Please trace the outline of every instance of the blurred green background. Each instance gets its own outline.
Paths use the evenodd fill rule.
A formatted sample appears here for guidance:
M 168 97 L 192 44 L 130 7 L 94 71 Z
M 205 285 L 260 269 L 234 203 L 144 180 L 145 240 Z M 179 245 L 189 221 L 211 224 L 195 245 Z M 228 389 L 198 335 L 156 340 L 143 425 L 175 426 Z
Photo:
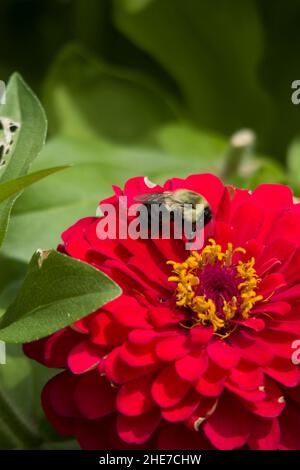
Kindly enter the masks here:
M 296 195 L 300 195 L 300 105 L 291 104 L 292 82 L 300 78 L 300 0 L 264 0 L 224 0 L 217 2 L 201 0 L 0 0 L 0 79 L 6 82 L 13 71 L 19 71 L 41 100 L 48 117 L 49 130 L 47 144 L 31 170 L 70 163 L 72 168 L 43 180 L 24 192 L 15 205 L 7 238 L 2 251 L 0 281 L 0 315 L 12 299 L 24 274 L 28 260 L 37 248 L 56 247 L 62 231 L 81 217 L 94 214 L 99 200 L 110 194 L 112 184 L 122 184 L 130 177 L 142 174 L 157 182 L 173 176 L 185 176 L 194 172 L 211 171 L 225 177 L 227 182 L 251 188 L 262 182 L 278 182 L 292 185 Z M 74 447 L 74 442 L 62 442 L 45 423 L 39 404 L 39 390 L 49 372 L 22 357 L 18 348 L 10 347 L 7 366 L 0 368 L 0 392 L 15 411 L 17 427 L 8 430 L 0 415 L 0 448 L 37 448 Z M 230 135 L 243 128 L 252 129 L 256 136 L 256 142 L 243 151 L 236 151 L 230 143 Z M 22 420 L 26 430 L 20 437 L 16 431 Z

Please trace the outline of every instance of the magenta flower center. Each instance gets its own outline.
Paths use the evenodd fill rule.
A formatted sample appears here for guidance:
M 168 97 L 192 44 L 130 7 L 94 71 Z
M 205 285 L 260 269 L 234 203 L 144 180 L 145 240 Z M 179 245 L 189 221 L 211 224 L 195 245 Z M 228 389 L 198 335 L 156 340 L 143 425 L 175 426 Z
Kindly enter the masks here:
M 199 269 L 195 272 L 199 279 L 199 285 L 195 290 L 196 296 L 204 296 L 212 300 L 216 306 L 218 312 L 221 312 L 224 303 L 224 299 L 228 302 L 234 297 L 240 298 L 238 287 L 242 279 L 236 276 L 236 269 L 233 267 L 224 267 L 218 263 L 213 265 L 209 264 L 201 269 Z

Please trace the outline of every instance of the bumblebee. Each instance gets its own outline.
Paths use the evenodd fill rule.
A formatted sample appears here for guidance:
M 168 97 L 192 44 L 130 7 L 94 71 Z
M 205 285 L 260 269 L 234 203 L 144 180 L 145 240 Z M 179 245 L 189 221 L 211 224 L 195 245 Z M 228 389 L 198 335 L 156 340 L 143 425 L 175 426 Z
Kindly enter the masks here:
M 181 216 L 182 220 L 185 220 L 192 224 L 196 224 L 199 218 L 203 215 L 204 219 L 204 226 L 208 224 L 212 219 L 212 211 L 206 199 L 201 194 L 185 189 L 179 189 L 173 192 L 169 191 L 147 194 L 136 197 L 136 202 L 139 202 L 146 206 L 148 210 L 148 214 L 151 222 L 152 210 L 152 206 L 156 205 L 159 209 L 162 205 L 166 210 L 170 212 L 170 221 L 174 220 L 174 215 L 176 214 Z

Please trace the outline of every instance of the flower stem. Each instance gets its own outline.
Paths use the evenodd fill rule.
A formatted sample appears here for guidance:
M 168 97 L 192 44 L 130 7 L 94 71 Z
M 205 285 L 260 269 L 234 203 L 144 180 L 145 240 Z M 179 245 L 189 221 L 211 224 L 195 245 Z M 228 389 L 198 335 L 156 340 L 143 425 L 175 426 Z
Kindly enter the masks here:
M 249 129 L 243 129 L 233 134 L 230 140 L 230 146 L 227 152 L 222 172 L 222 176 L 225 180 L 238 173 L 241 163 L 246 154 L 253 148 L 255 141 L 255 135 L 253 131 Z

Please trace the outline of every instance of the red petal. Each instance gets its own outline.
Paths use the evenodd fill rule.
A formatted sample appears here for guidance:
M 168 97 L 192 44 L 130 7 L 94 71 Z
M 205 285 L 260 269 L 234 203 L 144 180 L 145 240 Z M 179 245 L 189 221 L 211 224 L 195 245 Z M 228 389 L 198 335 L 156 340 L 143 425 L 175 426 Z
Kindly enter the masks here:
M 200 431 L 202 427 L 202 423 L 210 416 L 215 412 L 218 403 L 218 399 L 214 398 L 209 398 L 201 396 L 199 405 L 193 414 L 193 415 L 188 418 L 185 423 L 190 430 L 196 431 Z
M 289 303 L 285 302 L 275 302 L 269 301 L 271 302 L 261 303 L 254 308 L 252 312 L 253 314 L 261 312 L 272 313 L 270 314 L 286 315 L 291 309 L 291 307 Z
M 150 329 L 135 329 L 131 331 L 130 331 L 128 335 L 128 340 L 132 343 L 139 344 L 143 344 L 151 342 L 155 339 L 158 338 L 162 337 L 163 338 L 169 336 L 170 334 L 168 331 L 164 332 L 158 332 L 154 330 Z
M 80 447 L 84 450 L 104 450 L 109 448 L 109 444 L 107 432 L 107 428 L 109 425 L 111 420 L 110 416 L 103 419 L 93 421 L 89 420 L 77 420 L 74 424 L 74 433 L 79 443 Z
M 65 328 L 46 338 L 32 342 L 33 343 L 24 344 L 23 348 L 26 355 L 44 364 L 48 367 L 61 368 L 67 367 L 67 362 L 69 351 L 77 344 L 87 337 L 86 336 L 76 332 L 70 328 Z
M 152 244 L 151 249 L 152 253 L 157 253 L 158 258 L 165 261 L 170 260 L 179 261 L 177 262 L 182 262 L 182 260 L 186 258 L 186 253 L 184 241 L 179 239 L 175 239 L 169 240 L 171 239 L 156 238 L 158 239 L 151 239 L 150 243 Z
M 108 355 L 103 362 L 104 367 L 104 371 L 107 376 L 108 380 L 112 382 L 117 384 L 121 384 L 145 375 L 155 370 L 160 364 L 153 364 L 149 366 L 137 367 L 131 367 L 121 359 L 119 354 L 120 348 L 116 348 L 110 353 Z
M 117 398 L 117 408 L 119 411 L 121 413 L 128 416 L 136 416 L 145 413 L 155 406 L 151 394 L 151 387 L 153 380 L 153 374 L 148 375 L 137 379 L 122 385 L 119 391 Z
M 74 392 L 77 382 L 78 378 L 67 371 L 65 371 L 53 377 L 47 384 L 48 392 L 48 396 L 52 406 L 53 411 L 58 415 L 66 417 L 74 417 L 78 416 L 78 411 L 75 404 L 74 399 Z
M 264 400 L 254 403 L 246 403 L 245 405 L 251 412 L 263 417 L 268 418 L 274 418 L 280 415 L 283 410 L 285 406 L 285 402 L 281 391 L 272 380 L 265 379 L 265 390 L 266 396 Z
M 162 417 L 168 421 L 172 422 L 183 421 L 190 417 L 197 408 L 200 402 L 200 395 L 193 390 L 191 390 L 183 399 L 183 400 L 176 405 L 172 407 L 162 410 Z
M 92 344 L 88 341 L 83 341 L 73 348 L 70 352 L 68 358 L 68 366 L 74 374 L 81 374 L 96 367 L 100 362 L 105 350 Z
M 273 301 L 284 301 L 291 302 L 297 300 L 299 300 L 300 296 L 300 286 L 299 284 L 289 288 L 287 288 L 278 293 L 275 293 L 274 298 L 273 296 Z
M 128 296 L 124 294 L 104 308 L 109 311 L 113 317 L 117 321 L 124 326 L 132 328 L 151 328 L 147 320 L 147 309 L 140 305 L 138 301 L 133 297 Z
M 131 344 L 133 343 L 125 342 L 120 349 L 120 356 L 122 360 L 130 366 L 135 367 L 139 367 L 152 365 L 157 362 L 157 357 L 155 353 L 155 344 L 154 342 L 141 345 Z
M 198 432 L 192 431 L 182 424 L 172 423 L 163 422 L 159 428 L 158 445 L 158 449 L 163 450 L 203 450 L 212 449 L 212 446 L 202 432 Z
M 299 204 L 295 204 L 287 210 L 282 211 L 274 220 L 274 229 L 270 231 L 269 238 L 268 242 L 275 238 L 284 238 L 288 241 L 295 242 L 299 245 L 299 235 L 300 223 L 299 216 L 300 208 Z
M 256 257 L 257 265 L 257 270 L 261 276 L 260 268 L 261 270 L 261 265 L 266 263 L 275 256 L 280 262 L 282 264 L 289 259 L 290 255 L 294 252 L 295 248 L 295 244 L 290 242 L 285 238 L 278 238 L 273 241 L 265 245 L 263 252 L 259 258 Z
M 141 444 L 147 441 L 151 436 L 159 425 L 161 418 L 159 410 L 151 410 L 151 412 L 143 415 L 132 417 L 125 416 L 120 414 L 117 419 L 117 431 L 119 435 L 122 440 L 128 443 L 132 443 Z
M 260 402 L 265 399 L 266 395 L 266 394 L 263 388 L 259 388 L 252 390 L 245 390 L 240 388 L 239 386 L 228 379 L 226 382 L 225 387 L 238 397 L 240 397 L 248 402 L 253 403 Z
M 299 407 L 295 406 L 290 401 L 282 413 L 279 419 L 280 425 L 280 442 L 279 449 L 284 450 L 300 450 L 299 430 L 300 428 L 300 412 Z
M 256 261 L 256 270 L 260 278 L 261 278 L 267 275 L 272 269 L 273 272 L 275 268 L 280 268 L 278 267 L 282 264 L 281 263 L 277 258 L 270 258 L 262 264 L 260 266 Z
M 154 185 L 156 186 L 151 187 L 147 184 L 147 180 L 148 179 L 143 176 L 139 176 L 131 178 L 125 183 L 123 194 L 127 196 L 128 200 L 128 206 L 134 203 L 135 201 L 135 197 L 141 194 L 146 194 L 150 193 L 161 192 L 163 188 L 159 185 Z
M 259 285 L 259 287 L 257 293 L 258 295 L 262 295 L 264 299 L 267 299 L 273 293 L 281 288 L 286 286 L 286 282 L 284 277 L 282 274 L 278 273 L 272 273 L 263 278 Z
M 253 420 L 253 424 L 248 442 L 249 447 L 253 450 L 277 450 L 280 438 L 280 427 L 277 419 L 265 419 L 257 420 Z
M 232 395 L 228 394 L 223 395 L 214 413 L 205 421 L 203 426 L 205 434 L 216 448 L 222 450 L 231 450 L 245 445 L 248 439 L 251 429 L 251 420 L 249 415 Z
M 234 234 L 235 240 L 232 240 L 238 245 L 244 243 L 250 239 L 255 239 L 260 231 L 263 221 L 264 215 L 262 210 L 251 202 L 249 202 L 241 205 L 236 211 L 233 217 L 232 221 L 232 225 L 235 230 Z M 247 222 L 251 219 L 251 223 Z
M 179 378 L 176 372 L 174 365 L 166 365 L 157 377 L 153 383 L 152 388 L 152 395 L 154 400 L 159 406 L 164 407 L 170 407 L 176 405 L 187 393 L 191 387 L 189 383 Z
M 251 260 L 252 256 L 253 257 L 257 260 L 261 254 L 263 249 L 263 246 L 261 242 L 260 242 L 255 238 L 256 239 L 251 239 L 242 244 L 245 249 L 247 254 L 240 254 L 240 259 L 246 262 L 247 261 Z M 258 269 L 258 267 L 255 263 L 255 268 Z
M 96 419 L 111 413 L 115 410 L 116 389 L 111 386 L 108 381 L 99 375 L 97 371 L 92 371 L 87 373 L 80 378 L 75 390 L 74 398 L 78 408 L 83 416 L 88 419 Z
M 74 418 L 64 417 L 55 413 L 51 403 L 50 397 L 51 381 L 47 383 L 42 392 L 41 400 L 44 411 L 48 419 L 52 425 L 61 436 L 70 436 L 74 435 L 74 428 L 73 430 L 74 422 Z
M 89 228 L 93 223 L 98 220 L 96 217 L 87 217 L 80 220 L 64 232 L 61 237 L 64 242 L 64 247 L 67 253 L 71 256 L 77 259 L 85 261 L 87 252 L 90 248 L 90 244 L 85 240 L 84 235 L 85 230 Z
M 175 367 L 178 374 L 181 378 L 190 382 L 193 382 L 199 378 L 207 368 L 208 364 L 207 352 L 203 349 L 190 354 L 189 354 L 182 358 L 177 360 L 175 363 Z
M 232 369 L 230 375 L 230 379 L 237 384 L 241 388 L 245 390 L 252 390 L 256 389 L 264 384 L 264 379 L 263 370 L 252 363 L 248 362 L 249 361 L 242 360 L 236 367 Z
M 290 188 L 286 186 L 278 184 L 262 184 L 255 189 L 252 196 L 254 201 L 262 207 L 266 207 L 277 210 L 279 209 L 288 207 L 293 204 L 293 194 Z
M 94 343 L 105 346 L 116 346 L 120 344 L 126 340 L 129 329 L 118 323 L 111 318 L 110 314 L 100 311 L 102 312 L 94 316 L 92 320 L 89 325 L 90 332 L 92 340 Z
M 239 335 L 234 336 L 234 345 L 239 351 L 240 356 L 247 360 L 256 364 L 263 365 L 270 363 L 273 359 L 273 355 L 266 345 L 264 345 L 261 341 L 257 341 L 256 338 L 252 338 L 240 332 Z
M 151 323 L 156 327 L 158 328 L 163 327 L 169 325 L 178 324 L 179 320 L 184 320 L 185 316 L 183 312 L 177 311 L 175 313 L 175 310 L 170 308 L 164 307 L 153 307 L 150 311 L 149 315 L 151 319 Z
M 287 285 L 291 285 L 295 284 L 299 282 L 299 275 L 300 253 L 300 248 L 297 248 L 293 253 L 292 255 L 283 266 L 281 271 L 284 276 Z
M 159 359 L 166 361 L 172 361 L 181 357 L 187 354 L 190 350 L 190 343 L 187 336 L 183 334 L 179 335 L 159 340 L 156 345 L 156 353 Z
M 263 331 L 261 330 L 265 329 L 266 324 L 265 324 L 264 320 L 263 320 L 259 318 L 249 318 L 245 320 L 237 321 L 236 323 L 240 325 L 251 329 L 258 332 L 259 331 Z
M 298 367 L 290 362 L 286 359 L 279 358 L 275 358 L 270 365 L 266 367 L 265 371 L 270 377 L 274 379 L 278 382 L 288 387 L 293 387 L 297 386 L 300 382 L 300 371 Z
M 223 340 L 217 339 L 209 344 L 207 349 L 209 357 L 220 367 L 224 369 L 230 369 L 238 363 L 240 358 L 239 353 L 237 348 L 232 347 Z
M 201 394 L 205 396 L 213 397 L 218 396 L 222 393 L 226 376 L 228 372 L 226 370 L 219 367 L 213 363 L 210 363 L 206 371 L 195 384 L 195 389 Z
M 266 330 L 259 335 L 261 341 L 267 348 L 271 350 L 274 355 L 290 360 L 293 350 L 291 346 L 295 338 L 295 335 L 284 331 L 270 330 Z
M 190 330 L 190 337 L 193 344 L 198 345 L 207 344 L 211 338 L 213 334 L 213 328 L 211 327 L 206 326 L 204 327 L 199 325 L 194 327 Z

